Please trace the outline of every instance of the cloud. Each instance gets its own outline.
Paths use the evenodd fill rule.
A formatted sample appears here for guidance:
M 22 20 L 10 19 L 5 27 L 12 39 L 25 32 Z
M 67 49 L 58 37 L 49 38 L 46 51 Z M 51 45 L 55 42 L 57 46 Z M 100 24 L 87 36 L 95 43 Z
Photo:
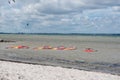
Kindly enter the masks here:
M 3 0 L 1 0 L 0 7 L 0 33 L 1 31 L 5 32 L 7 28 L 8 31 L 6 32 L 49 32 L 47 31 L 54 32 L 88 32 L 111 32 L 112 29 L 113 31 L 117 33 L 120 32 L 119 26 L 120 26 L 119 22 L 117 21 L 120 21 L 120 0 L 23 0 L 16 0 L 16 2 L 14 3 L 8 4 L 8 2 Z M 28 26 L 26 26 L 27 23 L 31 24 Z M 114 25 L 116 26 L 111 26 Z M 114 30 L 117 29 L 116 31 Z M 108 28 L 109 26 L 109 30 Z
M 68 13 L 66 14 L 70 13 L 74 13 L 79 12 L 77 13 L 84 11 L 84 10 L 95 9 L 101 9 L 115 6 L 120 5 L 120 0 L 100 0 L 102 1 L 94 0 L 89 0 L 91 1 L 87 0 L 49 0 L 51 1 L 45 0 L 41 0 L 40 4 L 41 2 L 41 8 L 38 8 L 42 11 L 41 12 L 49 14 L 63 14 Z
M 114 6 L 111 8 L 115 11 L 120 11 L 120 6 Z

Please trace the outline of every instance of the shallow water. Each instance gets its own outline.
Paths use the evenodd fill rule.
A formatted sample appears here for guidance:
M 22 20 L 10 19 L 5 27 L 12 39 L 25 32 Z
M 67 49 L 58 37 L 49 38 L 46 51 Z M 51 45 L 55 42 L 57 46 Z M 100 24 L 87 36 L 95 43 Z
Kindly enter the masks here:
M 76 35 L 78 36 L 68 35 L 28 35 L 13 35 L 15 34 L 8 35 L 2 34 L 0 37 L 2 39 L 18 41 L 14 43 L 0 43 L 0 59 L 1 59 L 24 62 L 30 63 L 34 63 L 48 65 L 60 66 L 65 67 L 81 69 L 88 70 L 93 70 L 98 71 L 107 72 L 120 75 L 120 57 L 119 59 L 120 53 L 120 37 L 94 36 L 82 36 Z M 67 51 L 61 50 L 33 50 L 34 47 L 43 46 L 45 45 L 49 45 L 54 47 L 61 46 L 67 46 L 65 47 L 73 46 L 77 47 L 77 50 L 65 50 Z M 14 45 L 25 45 L 30 47 L 30 49 L 5 49 L 5 47 L 12 46 Z M 96 52 L 88 53 L 84 52 L 85 47 L 86 48 L 92 48 L 96 50 L 98 51 Z

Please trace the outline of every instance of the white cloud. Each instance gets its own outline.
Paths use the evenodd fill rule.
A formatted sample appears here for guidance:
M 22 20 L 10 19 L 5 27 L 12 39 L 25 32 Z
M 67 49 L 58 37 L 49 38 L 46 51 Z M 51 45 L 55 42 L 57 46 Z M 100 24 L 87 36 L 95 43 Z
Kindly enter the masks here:
M 5 31 L 5 28 L 9 30 L 10 29 L 12 28 L 11 32 L 14 31 L 20 31 L 18 30 L 24 31 L 28 29 L 31 31 L 33 30 L 39 32 L 43 32 L 48 29 L 44 29 L 46 28 L 51 29 L 48 31 L 52 31 L 52 29 L 54 29 L 49 27 L 54 27 L 57 32 L 57 29 L 62 31 L 63 29 L 63 33 L 65 31 L 64 28 L 69 30 L 67 31 L 76 31 L 78 32 L 83 30 L 83 31 L 95 29 L 95 30 L 99 30 L 105 28 L 109 26 L 115 25 L 116 28 L 119 28 L 120 25 L 119 24 L 116 20 L 120 21 L 119 14 L 120 16 L 120 13 L 118 13 L 120 10 L 120 0 L 16 0 L 16 2 L 11 4 L 10 5 L 7 1 L 1 0 L 0 7 L 0 31 Z M 30 24 L 29 28 L 25 28 L 25 27 L 28 22 Z M 113 20 L 114 18 L 115 22 L 113 24 Z M 64 27 L 59 27 L 62 26 Z M 117 32 L 119 32 L 118 30 Z
M 111 8 L 115 11 L 120 11 L 120 6 L 114 6 Z

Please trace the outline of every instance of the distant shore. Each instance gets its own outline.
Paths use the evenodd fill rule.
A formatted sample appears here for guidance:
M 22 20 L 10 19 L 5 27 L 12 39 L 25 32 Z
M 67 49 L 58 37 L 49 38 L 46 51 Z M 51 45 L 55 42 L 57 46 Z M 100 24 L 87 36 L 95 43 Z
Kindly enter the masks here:
M 4 33 L 0 32 L 0 34 L 11 34 L 24 35 L 69 35 L 82 36 L 111 36 L 118 37 L 116 36 L 120 37 L 120 33 L 21 33 L 23 32 L 17 33 Z

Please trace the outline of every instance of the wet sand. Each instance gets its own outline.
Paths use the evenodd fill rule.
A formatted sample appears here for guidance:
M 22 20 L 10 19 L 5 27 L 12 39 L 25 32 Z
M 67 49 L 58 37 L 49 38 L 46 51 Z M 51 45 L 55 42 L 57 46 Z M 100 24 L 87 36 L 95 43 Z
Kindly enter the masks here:
M 29 63 L 40 64 L 45 65 L 60 66 L 69 68 L 73 68 L 91 71 L 95 71 L 108 73 L 120 75 L 120 57 L 119 59 L 120 53 L 120 37 L 115 37 L 89 36 L 67 36 L 43 35 L 0 35 L 1 40 L 2 39 L 9 40 L 17 41 L 15 42 L 7 43 L 0 43 L 0 59 L 3 60 L 13 61 Z M 33 50 L 33 48 L 41 46 L 45 46 L 43 45 L 49 45 L 54 47 L 61 46 L 67 46 L 65 47 L 74 46 L 78 48 L 75 50 Z M 12 46 L 14 45 L 25 45 L 31 47 L 28 49 L 7 49 L 4 47 Z M 98 51 L 96 52 L 88 53 L 84 52 L 85 47 L 86 48 L 92 48 L 96 50 Z

